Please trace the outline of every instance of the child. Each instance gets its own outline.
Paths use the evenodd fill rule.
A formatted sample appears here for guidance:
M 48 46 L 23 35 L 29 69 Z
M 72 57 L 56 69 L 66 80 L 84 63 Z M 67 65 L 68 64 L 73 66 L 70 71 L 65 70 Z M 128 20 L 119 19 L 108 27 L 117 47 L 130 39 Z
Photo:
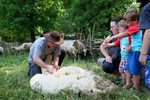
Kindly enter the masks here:
M 142 47 L 142 33 L 139 29 L 139 20 L 138 22 L 139 16 L 139 11 L 137 9 L 133 8 L 129 10 L 123 15 L 125 16 L 123 16 L 126 21 L 129 28 L 126 31 L 111 37 L 104 41 L 107 43 L 113 39 L 118 38 L 126 37 L 130 35 L 131 35 L 132 39 L 131 48 L 131 53 L 129 55 L 127 65 L 125 66 L 126 74 L 126 86 L 127 88 L 131 86 L 131 74 L 133 77 L 133 89 L 137 90 L 138 92 L 139 90 L 140 84 L 141 70 L 142 66 L 140 62 L 139 61 L 140 52 Z
M 131 37 L 129 36 L 127 37 L 125 37 L 121 39 L 119 39 L 115 42 L 113 43 L 109 43 L 105 46 L 111 47 L 112 46 L 119 46 L 120 44 L 120 49 L 121 49 L 120 53 L 121 55 L 121 59 L 119 67 L 119 71 L 121 74 L 122 78 L 122 82 L 124 85 L 125 81 L 125 70 L 124 70 L 126 63 L 127 65 L 128 55 L 128 51 L 130 50 L 131 44 Z M 128 30 L 127 22 L 126 24 L 125 20 L 121 20 L 118 24 L 119 29 L 119 33 L 125 32 L 126 30 L 127 28 Z

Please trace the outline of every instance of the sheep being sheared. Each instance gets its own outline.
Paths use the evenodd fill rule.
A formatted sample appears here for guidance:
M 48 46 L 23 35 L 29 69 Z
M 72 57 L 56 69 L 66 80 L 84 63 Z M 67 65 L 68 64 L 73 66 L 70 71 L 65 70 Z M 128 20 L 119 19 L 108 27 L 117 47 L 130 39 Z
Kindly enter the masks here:
M 103 78 L 103 77 L 100 76 L 95 74 L 93 71 L 90 71 L 84 70 L 81 68 L 73 66 L 69 66 L 71 67 L 64 67 L 60 69 L 52 74 L 47 75 L 41 74 L 37 74 L 31 78 L 30 82 L 30 86 L 32 90 L 34 90 L 38 92 L 54 94 L 56 94 L 62 90 L 72 90 L 76 93 L 78 93 L 80 91 L 84 93 L 95 93 L 99 92 L 104 93 L 110 91 L 111 91 L 117 87 L 115 84 L 111 83 L 111 81 Z

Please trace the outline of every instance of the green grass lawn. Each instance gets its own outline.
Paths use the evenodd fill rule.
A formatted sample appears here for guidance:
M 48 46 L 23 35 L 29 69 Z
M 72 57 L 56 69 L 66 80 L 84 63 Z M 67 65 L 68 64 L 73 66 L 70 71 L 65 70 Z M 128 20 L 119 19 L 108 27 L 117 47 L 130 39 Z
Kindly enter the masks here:
M 30 80 L 28 76 L 27 77 L 28 64 L 27 60 L 28 54 L 23 54 L 19 55 L 5 55 L 1 57 L 0 58 L 0 100 L 129 100 L 150 100 L 150 90 L 149 90 L 144 87 L 144 83 L 143 82 L 141 87 L 145 91 L 141 93 L 130 90 L 127 90 L 123 89 L 120 87 L 117 89 L 111 92 L 105 93 L 91 94 L 77 93 L 79 94 L 72 92 L 74 91 L 62 91 L 57 95 L 52 95 L 50 94 L 46 95 L 42 95 L 39 93 L 35 92 L 30 89 L 29 80 Z M 91 70 L 100 75 L 109 79 L 113 81 L 113 76 L 105 73 L 100 69 L 102 68 L 97 67 L 96 61 L 85 60 L 79 61 L 75 61 L 71 59 L 67 58 L 66 57 L 64 63 L 63 61 L 63 66 L 69 66 L 73 65 L 76 66 L 81 67 L 84 69 Z

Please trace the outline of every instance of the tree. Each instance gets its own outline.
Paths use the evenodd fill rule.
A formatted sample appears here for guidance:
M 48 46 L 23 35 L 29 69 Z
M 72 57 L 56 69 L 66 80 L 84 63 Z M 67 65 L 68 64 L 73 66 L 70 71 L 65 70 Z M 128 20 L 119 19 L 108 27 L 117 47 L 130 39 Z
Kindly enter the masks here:
M 32 41 L 36 40 L 35 39 L 35 35 L 36 35 L 42 32 L 46 32 L 51 30 L 54 29 L 54 22 L 58 15 L 59 4 L 58 0 L 0 0 L 0 14 L 1 12 L 0 21 L 0 35 L 3 37 L 14 37 L 12 38 L 17 40 L 21 39 L 24 39 L 29 36 L 30 36 Z M 5 31 L 5 35 L 4 33 Z
M 73 0 L 71 5 L 70 8 L 66 9 L 64 12 L 64 16 L 63 16 L 60 18 L 64 20 L 59 20 L 61 30 L 65 31 L 67 33 L 75 32 L 78 33 L 84 33 L 85 38 L 87 38 L 88 34 L 95 35 L 99 37 L 102 37 L 108 34 L 107 30 L 109 30 L 109 23 L 111 19 L 117 16 L 121 16 L 132 3 L 134 1 L 130 0 Z

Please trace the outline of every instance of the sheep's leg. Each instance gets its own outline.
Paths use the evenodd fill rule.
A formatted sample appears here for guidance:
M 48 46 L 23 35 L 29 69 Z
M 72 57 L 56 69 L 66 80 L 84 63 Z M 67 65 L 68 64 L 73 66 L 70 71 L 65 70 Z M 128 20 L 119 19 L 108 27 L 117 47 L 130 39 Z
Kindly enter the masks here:
M 78 61 L 81 60 L 80 53 L 78 53 L 77 57 Z

